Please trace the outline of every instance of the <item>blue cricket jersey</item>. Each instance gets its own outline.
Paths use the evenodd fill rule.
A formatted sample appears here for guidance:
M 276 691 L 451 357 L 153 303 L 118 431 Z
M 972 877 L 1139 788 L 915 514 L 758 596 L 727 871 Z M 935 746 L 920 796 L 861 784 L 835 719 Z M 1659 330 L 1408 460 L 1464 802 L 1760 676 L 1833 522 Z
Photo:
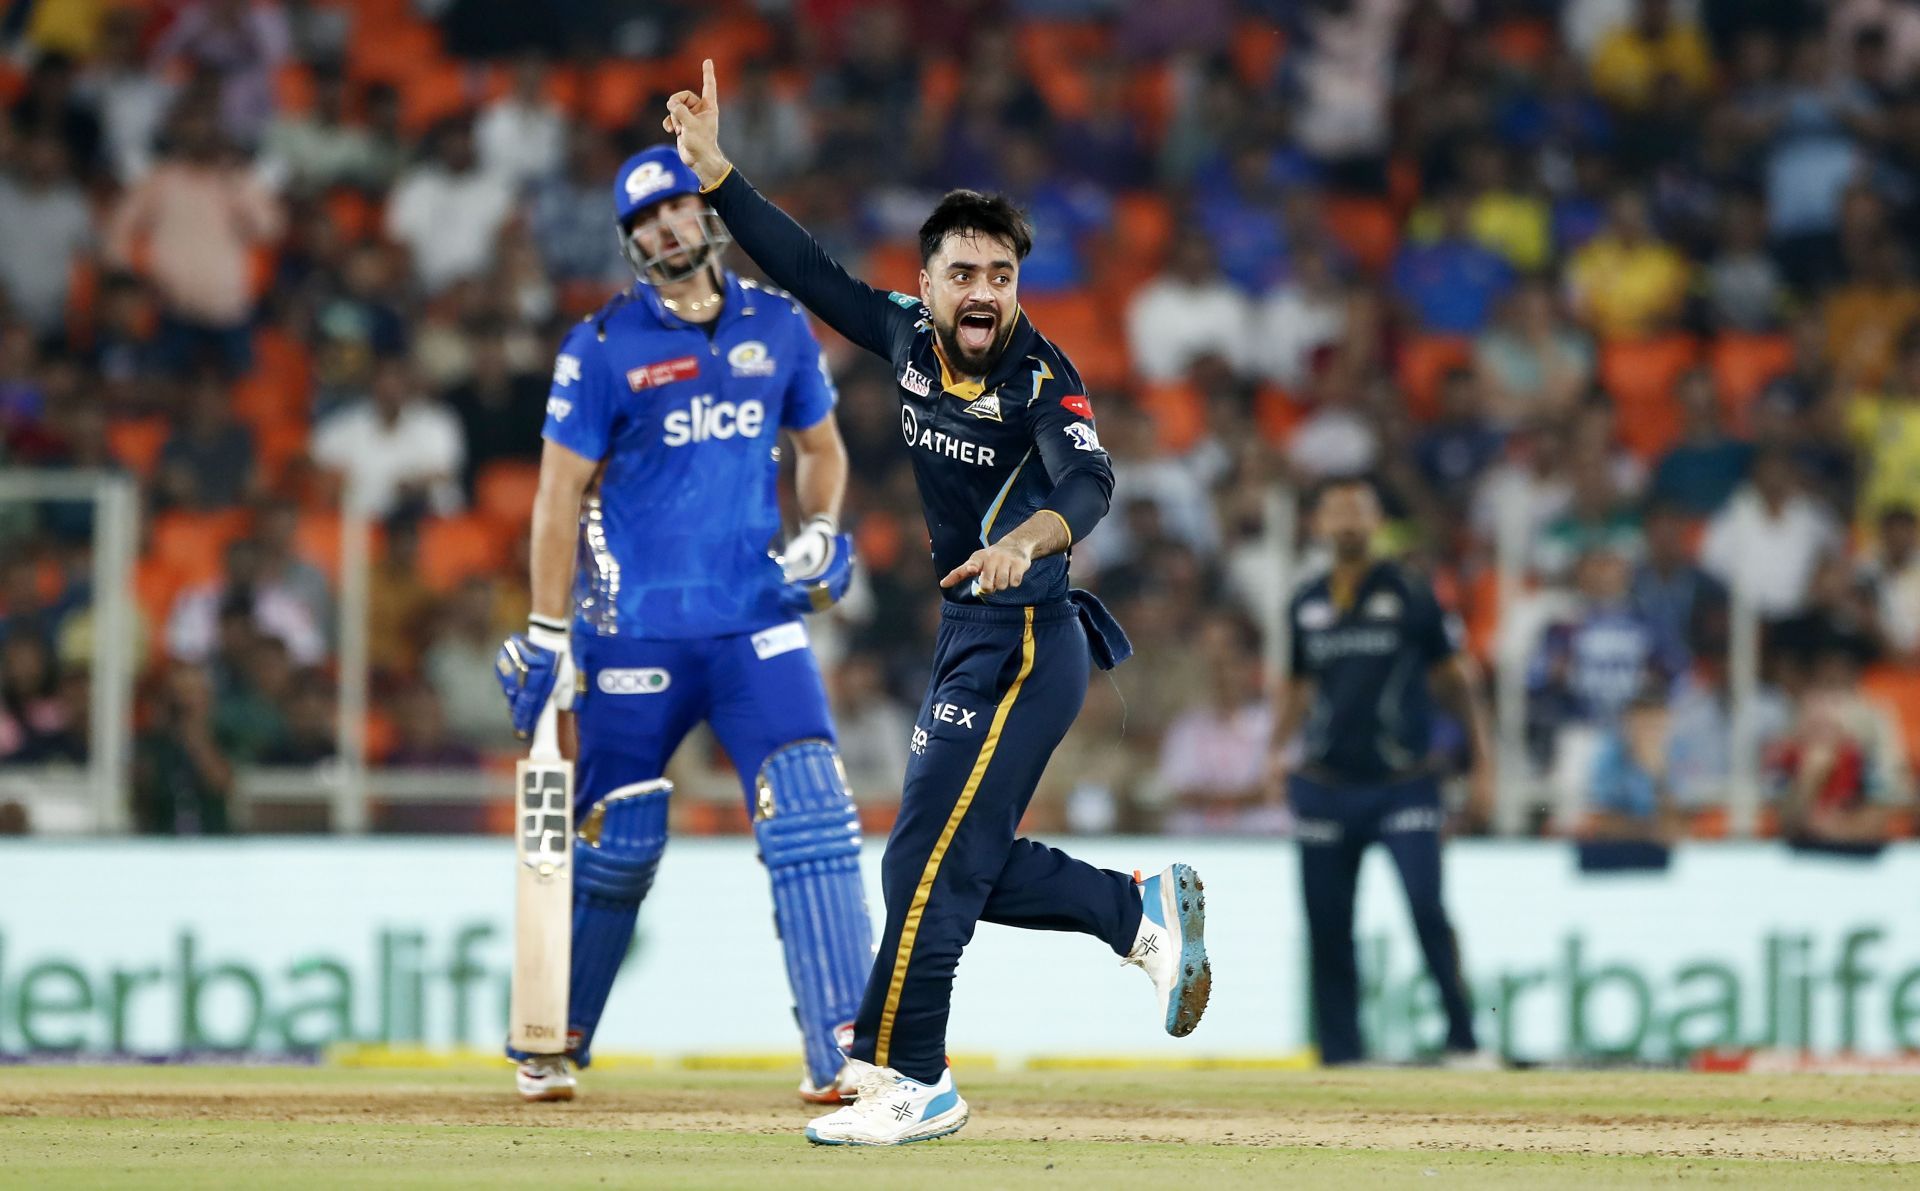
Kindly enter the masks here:
M 793 618 L 777 601 L 783 576 L 769 549 L 777 549 L 782 528 L 777 497 L 778 430 L 816 426 L 838 400 L 821 351 L 803 313 L 790 298 L 728 273 L 722 315 L 708 328 L 682 321 L 664 308 L 653 288 L 636 283 L 570 332 L 557 355 L 543 437 L 603 465 L 599 483 L 600 509 L 585 522 L 575 587 L 575 623 L 580 630 L 603 636 L 685 639 L 753 632 Z

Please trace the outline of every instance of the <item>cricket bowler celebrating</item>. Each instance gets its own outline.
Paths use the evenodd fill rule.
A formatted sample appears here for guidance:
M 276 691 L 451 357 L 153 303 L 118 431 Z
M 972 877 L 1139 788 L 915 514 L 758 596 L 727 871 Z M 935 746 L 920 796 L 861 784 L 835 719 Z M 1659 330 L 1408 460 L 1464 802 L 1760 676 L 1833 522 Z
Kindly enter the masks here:
M 1153 978 L 1168 1033 L 1186 1035 L 1199 1023 L 1212 983 L 1202 938 L 1202 886 L 1190 867 L 1177 864 L 1144 881 L 1094 867 L 1015 833 L 1043 769 L 1082 706 L 1092 663 L 1109 669 L 1131 653 L 1123 632 L 1094 596 L 1069 589 L 1067 552 L 1108 510 L 1113 475 L 1080 380 L 1069 360 L 1033 328 L 1016 303 L 1020 263 L 1031 247 L 1031 227 L 1008 201 L 962 190 L 947 194 L 921 228 L 920 296 L 878 291 L 849 276 L 804 231 L 734 171 L 720 149 L 718 92 L 709 60 L 699 96 L 684 90 L 671 97 L 666 126 L 731 235 L 765 272 L 849 340 L 889 361 L 897 381 L 902 433 L 910 453 L 945 601 L 928 691 L 916 719 L 899 816 L 882 860 L 886 925 L 857 1019 L 850 1055 L 857 1099 L 810 1123 L 805 1136 L 819 1145 L 893 1145 L 952 1134 L 969 1116 L 944 1057 L 955 966 L 978 921 L 1094 935 Z
M 579 742 L 567 1055 L 516 1053 L 520 1094 L 530 1100 L 570 1099 L 647 891 L 666 843 L 669 786 L 657 780 L 686 733 L 707 720 L 740 773 L 762 859 L 768 871 L 807 1063 L 801 1095 L 814 1103 L 840 1103 L 845 1046 L 872 961 L 871 929 L 858 870 L 859 825 L 838 756 L 822 681 L 800 615 L 837 601 L 851 580 L 850 539 L 835 524 L 849 466 L 833 413 L 837 395 L 805 315 L 789 298 L 742 280 L 719 263 L 728 238 L 672 146 L 658 146 L 628 159 L 612 187 L 620 247 L 640 278 L 567 335 L 554 366 L 532 529 L 532 623 L 503 646 L 497 667 L 517 732 L 526 737 L 551 696 L 576 713 Z M 786 430 L 797 452 L 795 486 L 804 525 L 778 555 L 777 437 Z M 582 504 L 597 479 L 598 499 Z

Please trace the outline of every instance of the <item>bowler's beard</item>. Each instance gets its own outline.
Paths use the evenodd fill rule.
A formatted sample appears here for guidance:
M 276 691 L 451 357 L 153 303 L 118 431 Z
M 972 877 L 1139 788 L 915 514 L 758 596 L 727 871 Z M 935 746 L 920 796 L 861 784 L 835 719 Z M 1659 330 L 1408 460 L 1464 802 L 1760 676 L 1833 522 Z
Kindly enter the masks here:
M 934 330 L 943 355 L 951 369 L 962 375 L 984 378 L 1003 352 L 1011 336 L 1012 324 L 1010 320 L 1003 321 L 1003 325 L 997 326 L 994 339 L 988 346 L 975 353 L 967 352 L 957 340 L 957 313 L 953 320 L 945 323 L 935 321 Z
M 1352 566 L 1364 563 L 1370 555 L 1371 535 L 1354 532 L 1345 532 L 1334 536 L 1333 551 L 1336 562 L 1344 565 Z

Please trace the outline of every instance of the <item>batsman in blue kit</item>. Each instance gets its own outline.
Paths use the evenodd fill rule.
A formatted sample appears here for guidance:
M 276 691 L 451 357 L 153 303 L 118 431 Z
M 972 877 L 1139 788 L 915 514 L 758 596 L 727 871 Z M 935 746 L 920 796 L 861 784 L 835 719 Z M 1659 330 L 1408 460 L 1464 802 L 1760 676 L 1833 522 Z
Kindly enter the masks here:
M 1273 740 L 1282 751 L 1304 727 L 1302 758 L 1285 785 L 1295 818 L 1310 946 L 1312 1000 L 1321 1062 L 1332 1066 L 1364 1058 L 1359 1026 L 1359 983 L 1353 934 L 1356 887 L 1362 855 L 1373 842 L 1384 846 L 1402 878 L 1416 933 L 1447 1018 L 1445 1053 L 1450 1064 L 1469 1066 L 1488 1062 L 1476 1049 L 1471 1009 L 1460 970 L 1457 942 L 1441 901 L 1442 796 L 1431 754 L 1433 690 L 1467 728 L 1476 759 L 1469 815 L 1484 819 L 1490 799 L 1488 719 L 1471 673 L 1429 584 L 1395 563 L 1373 557 L 1372 542 L 1382 523 L 1378 497 L 1369 480 L 1349 478 L 1327 482 L 1314 505 L 1314 529 L 1334 552 L 1331 570 L 1303 586 L 1290 603 L 1291 676 Z
M 1189 866 L 1175 864 L 1145 880 L 1092 866 L 1016 833 L 1043 769 L 1082 706 L 1092 665 L 1110 668 L 1132 652 L 1123 632 L 1093 595 L 1069 588 L 1067 550 L 1106 514 L 1114 479 L 1073 364 L 1030 325 L 1016 301 L 1019 269 L 1033 239 L 1025 217 L 1006 200 L 961 190 L 946 195 L 921 229 L 920 294 L 881 292 L 849 276 L 804 231 L 734 171 L 718 146 L 719 106 L 711 61 L 700 92 L 671 96 L 666 126 L 735 240 L 763 270 L 847 339 L 885 359 L 896 377 L 900 429 L 917 480 L 944 602 L 930 682 L 913 730 L 900 812 L 881 865 L 887 919 L 856 1021 L 848 1065 L 856 1072 L 854 1103 L 810 1123 L 805 1136 L 819 1145 L 894 1145 L 952 1134 L 969 1116 L 944 1057 L 954 969 L 978 922 L 1090 934 L 1153 978 L 1165 1030 L 1183 1036 L 1197 1026 L 1210 990 L 1200 882 Z
M 705 719 L 737 767 L 772 894 L 805 1053 L 804 1099 L 837 1104 L 850 1086 L 843 1057 L 872 961 L 871 928 L 858 869 L 859 825 L 837 752 L 823 685 L 800 614 L 825 608 L 845 592 L 852 570 L 850 540 L 835 525 L 848 465 L 833 413 L 837 395 L 804 313 L 787 297 L 739 279 L 719 263 L 728 238 L 673 148 L 661 146 L 627 160 L 612 187 L 620 247 L 640 279 L 571 331 L 555 360 L 532 533 L 532 622 L 502 647 L 498 668 L 517 732 L 527 735 L 550 698 L 575 714 L 579 740 L 568 1054 L 516 1057 L 520 1092 L 527 1100 L 570 1099 L 666 842 L 670 787 L 660 776 L 685 734 Z M 804 526 L 779 549 L 778 440 L 784 430 L 796 450 L 795 489 Z

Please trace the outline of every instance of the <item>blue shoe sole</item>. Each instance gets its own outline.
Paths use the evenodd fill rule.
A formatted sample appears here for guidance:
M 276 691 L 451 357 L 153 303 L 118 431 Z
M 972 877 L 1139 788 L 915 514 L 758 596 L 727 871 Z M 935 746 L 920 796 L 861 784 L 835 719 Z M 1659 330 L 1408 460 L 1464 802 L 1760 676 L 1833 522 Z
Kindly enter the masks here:
M 1180 973 L 1169 1001 L 1166 1029 L 1171 1036 L 1185 1037 L 1198 1026 L 1210 998 L 1212 974 L 1204 943 L 1204 885 L 1193 868 L 1185 864 L 1174 864 L 1171 870 L 1181 935 Z
M 957 1132 L 968 1123 L 970 1116 L 963 1116 L 950 1126 L 937 1132 L 896 1142 L 883 1143 L 865 1142 L 825 1138 L 819 1135 L 810 1127 L 805 1130 L 806 1140 L 813 1145 L 865 1148 L 884 1148 L 933 1140 L 945 1137 Z

